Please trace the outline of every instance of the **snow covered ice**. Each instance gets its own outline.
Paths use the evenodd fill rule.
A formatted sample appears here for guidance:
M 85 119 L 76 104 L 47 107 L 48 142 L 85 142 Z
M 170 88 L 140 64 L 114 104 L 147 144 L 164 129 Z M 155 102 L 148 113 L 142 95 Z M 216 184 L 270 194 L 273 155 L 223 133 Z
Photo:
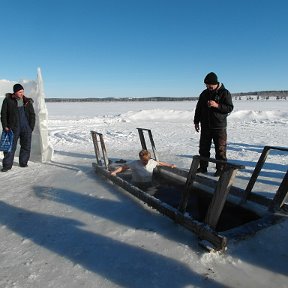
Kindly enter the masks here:
M 151 129 L 160 160 L 176 164 L 179 168 L 189 169 L 193 155 L 198 154 L 199 135 L 194 131 L 193 119 L 196 102 L 110 102 L 88 103 L 47 103 L 49 141 L 55 150 L 51 162 L 43 163 L 32 160 L 26 170 L 17 165 L 17 156 L 12 171 L 1 174 L 0 213 L 0 287 L 54 287 L 146 287 L 288 287 L 288 221 L 269 227 L 240 242 L 229 243 L 226 253 L 208 253 L 199 248 L 197 236 L 138 201 L 129 194 L 96 175 L 90 164 L 96 161 L 90 131 L 94 130 L 103 134 L 110 159 L 135 159 L 140 149 L 137 127 Z M 235 109 L 228 118 L 228 158 L 233 162 L 245 165 L 246 169 L 238 173 L 236 185 L 243 186 L 247 183 L 265 145 L 287 147 L 288 129 L 287 101 L 274 100 L 256 101 L 234 100 Z M 288 154 L 274 150 L 269 155 L 259 180 L 253 191 L 272 197 L 287 170 Z M 215 171 L 212 165 L 208 170 Z

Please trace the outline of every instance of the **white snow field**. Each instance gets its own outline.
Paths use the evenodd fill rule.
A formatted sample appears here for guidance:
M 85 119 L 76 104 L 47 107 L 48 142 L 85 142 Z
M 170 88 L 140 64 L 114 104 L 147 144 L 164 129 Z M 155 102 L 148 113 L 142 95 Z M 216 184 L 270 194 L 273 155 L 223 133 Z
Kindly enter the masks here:
M 122 287 L 145 288 L 167 287 L 176 288 L 199 287 L 274 287 L 281 288 L 288 287 L 288 220 L 265 229 L 242 241 L 229 243 L 225 253 L 209 253 L 199 246 L 197 236 L 134 198 L 123 190 L 96 175 L 91 165 L 95 160 L 93 144 L 90 134 L 91 129 L 103 133 L 109 157 L 113 159 L 135 159 L 141 147 L 136 127 L 152 129 L 156 147 L 161 160 L 174 163 L 180 168 L 189 169 L 193 155 L 198 154 L 199 135 L 194 130 L 193 119 L 196 102 L 110 102 L 88 103 L 47 103 L 48 115 L 48 133 L 50 145 L 55 149 L 52 160 L 45 163 L 30 160 L 28 168 L 19 168 L 17 156 L 12 171 L 1 173 L 0 212 L 0 287 L 5 288 L 64 287 L 103 288 Z M 245 186 L 265 145 L 287 147 L 288 131 L 288 109 L 287 100 L 234 100 L 235 107 L 228 119 L 228 157 L 230 161 L 245 165 L 245 169 L 237 174 L 237 185 Z M 269 197 L 274 195 L 287 170 L 288 154 L 280 151 L 272 151 L 253 191 Z M 215 171 L 212 165 L 210 171 Z

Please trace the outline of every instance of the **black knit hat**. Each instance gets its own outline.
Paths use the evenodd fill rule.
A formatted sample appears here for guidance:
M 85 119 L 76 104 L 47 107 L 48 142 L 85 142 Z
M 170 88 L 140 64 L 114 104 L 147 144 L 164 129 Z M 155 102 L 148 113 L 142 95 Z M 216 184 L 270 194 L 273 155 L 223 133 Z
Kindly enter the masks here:
M 218 79 L 217 75 L 213 72 L 211 72 L 207 74 L 204 80 L 204 83 L 207 84 L 215 85 L 218 84 Z
M 24 90 L 23 86 L 20 84 L 15 84 L 13 87 L 13 92 L 15 93 L 21 90 Z

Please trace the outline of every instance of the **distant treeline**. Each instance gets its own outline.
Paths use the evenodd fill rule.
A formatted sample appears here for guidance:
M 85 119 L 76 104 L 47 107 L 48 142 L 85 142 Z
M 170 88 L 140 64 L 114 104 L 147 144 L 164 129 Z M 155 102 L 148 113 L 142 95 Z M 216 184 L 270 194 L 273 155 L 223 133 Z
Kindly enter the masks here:
M 156 101 L 197 101 L 199 97 L 143 97 L 139 98 L 123 97 L 118 98 L 114 97 L 107 97 L 105 98 L 46 98 L 45 101 L 48 102 L 125 102 Z M 257 99 L 255 100 L 264 99 L 268 100 L 271 96 L 277 99 L 288 99 L 288 90 L 283 91 L 262 91 L 250 92 L 232 93 L 232 97 L 239 100 L 245 99 L 250 100 Z
M 151 97 L 133 98 L 129 97 L 125 98 L 126 97 L 117 98 L 112 97 L 109 97 L 105 98 L 46 98 L 45 101 L 48 102 L 127 102 L 132 101 L 130 102 L 153 101 L 194 101 L 198 99 L 198 97 Z
M 264 91 L 239 93 L 233 93 L 232 95 L 236 100 L 240 100 L 244 99 L 249 100 L 267 100 L 271 98 L 275 98 L 277 100 L 286 100 L 288 97 L 288 91 L 286 90 L 282 90 L 284 91 Z
M 286 97 L 288 96 L 288 92 L 287 90 L 284 90 L 280 91 L 263 91 L 249 92 L 233 93 L 232 95 L 233 97 L 242 96 L 271 96 L 278 97 L 276 96 L 284 97 L 282 96 Z

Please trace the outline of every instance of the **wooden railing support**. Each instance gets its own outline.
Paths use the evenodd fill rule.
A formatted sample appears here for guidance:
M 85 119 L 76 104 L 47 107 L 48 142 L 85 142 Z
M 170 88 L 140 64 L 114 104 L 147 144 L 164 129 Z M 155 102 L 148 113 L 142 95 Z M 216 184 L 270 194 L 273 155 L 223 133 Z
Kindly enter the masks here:
M 234 179 L 238 170 L 238 169 L 233 167 L 229 167 L 229 165 L 226 165 L 220 177 L 218 182 L 212 199 L 209 206 L 204 222 L 210 226 L 211 228 L 215 229 L 216 227 L 225 204 L 229 191 L 234 181 Z
M 263 149 L 262 153 L 256 165 L 251 177 L 243 194 L 242 202 L 246 201 L 255 184 L 257 179 L 264 164 L 270 151 L 270 147 L 266 146 Z
M 96 159 L 98 165 L 101 166 L 103 165 L 102 160 L 103 158 L 105 168 L 108 169 L 109 162 L 105 145 L 103 137 L 103 134 L 99 133 L 95 131 L 91 131 L 92 139 L 93 140 L 94 148 Z M 100 149 L 101 148 L 102 155 L 101 157 Z M 100 146 L 99 148 L 99 144 L 100 142 Z
M 287 171 L 274 197 L 270 207 L 269 208 L 270 211 L 272 212 L 279 211 L 282 207 L 288 198 L 288 169 Z
M 251 177 L 243 194 L 242 201 L 243 202 L 247 201 L 254 186 L 263 166 L 264 166 L 265 162 L 270 151 L 271 150 L 287 151 L 288 153 L 288 148 L 282 147 L 269 146 L 265 146 L 257 163 Z M 284 204 L 288 196 L 287 197 L 288 191 L 287 193 L 288 188 L 287 171 L 286 174 L 275 195 L 269 208 L 270 211 L 275 211 L 280 209 Z
M 199 165 L 200 161 L 200 156 L 197 156 L 197 155 L 193 157 L 193 159 L 187 178 L 179 205 L 178 209 L 181 213 L 185 213 L 187 206 L 188 201 L 189 199 L 190 193 L 193 193 L 192 189 L 193 185 L 194 180 L 195 181 L 197 169 Z
M 139 135 L 140 140 L 142 148 L 143 149 L 147 150 L 147 147 L 145 137 L 143 131 L 147 131 L 148 133 L 149 139 L 151 144 L 152 152 L 153 150 L 154 159 L 157 161 L 159 161 L 158 155 L 157 154 L 154 140 L 152 135 L 152 131 L 149 129 L 141 128 L 137 128 Z
M 207 224 L 213 229 L 217 228 L 216 227 L 225 204 L 229 191 L 234 181 L 237 171 L 245 168 L 243 165 L 239 165 L 210 158 L 205 158 L 198 155 L 193 156 L 193 160 L 189 171 L 178 209 L 180 213 L 185 213 L 190 196 L 193 192 L 193 184 L 196 178 L 197 169 L 201 160 L 209 162 L 218 163 L 224 164 L 224 168 L 223 172 L 220 177 L 218 182 L 212 199 L 208 210 L 205 217 L 205 224 Z

